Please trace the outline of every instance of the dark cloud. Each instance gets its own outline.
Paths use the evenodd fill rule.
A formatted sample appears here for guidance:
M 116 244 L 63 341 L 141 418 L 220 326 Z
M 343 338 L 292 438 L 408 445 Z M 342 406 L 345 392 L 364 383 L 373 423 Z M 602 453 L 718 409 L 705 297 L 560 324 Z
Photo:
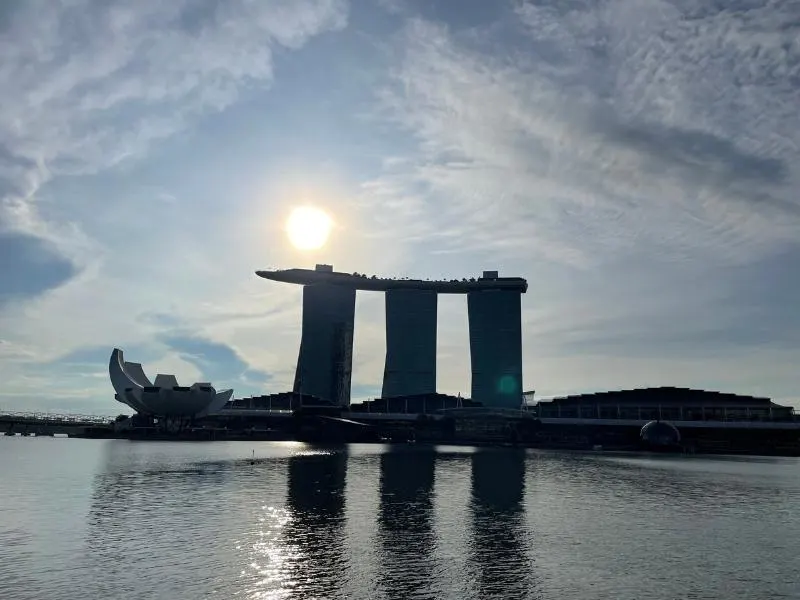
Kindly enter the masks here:
M 609 134 L 620 143 L 658 159 L 660 163 L 669 163 L 692 171 L 697 178 L 711 181 L 720 184 L 734 180 L 740 180 L 771 184 L 783 183 L 787 175 L 787 166 L 783 160 L 748 153 L 738 148 L 731 140 L 725 139 L 704 131 L 670 127 L 657 123 L 639 123 L 635 124 L 620 124 Z
M 195 365 L 202 373 L 204 379 L 209 381 L 218 388 L 223 387 L 232 387 L 236 389 L 237 383 L 242 384 L 249 388 L 260 388 L 263 392 L 263 385 L 272 380 L 272 375 L 264 371 L 251 368 L 238 354 L 235 350 L 224 344 L 211 341 L 198 336 L 188 335 L 168 335 L 163 337 L 161 341 L 179 353 L 182 359 Z
M 16 299 L 33 297 L 63 284 L 77 274 L 77 269 L 71 262 L 60 255 L 43 240 L 23 233 L 0 232 L 0 305 Z
M 185 31 L 195 34 L 201 34 L 203 29 L 214 26 L 221 4 L 220 0 L 212 0 L 204 2 L 197 2 L 187 5 L 178 16 L 177 22 Z
M 700 20 L 723 16 L 729 18 L 734 18 L 747 22 L 749 13 L 754 13 L 760 9 L 773 7 L 778 9 L 777 4 L 784 4 L 782 0 L 707 0 L 701 3 L 694 0 L 672 0 L 671 4 L 680 10 L 683 17 L 687 20 Z M 781 23 L 782 28 L 794 26 L 800 26 L 800 21 L 793 23 Z M 792 5 L 789 1 L 786 5 Z
M 3 0 L 0 4 L 0 33 L 2 33 L 10 28 L 13 22 L 15 12 L 20 9 L 25 2 L 25 0 Z

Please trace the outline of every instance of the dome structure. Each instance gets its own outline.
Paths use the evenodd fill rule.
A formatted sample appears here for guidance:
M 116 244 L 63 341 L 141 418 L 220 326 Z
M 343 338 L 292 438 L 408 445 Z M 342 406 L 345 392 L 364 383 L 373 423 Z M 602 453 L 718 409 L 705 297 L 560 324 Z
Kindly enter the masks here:
M 201 382 L 195 383 L 188 387 L 179 386 L 175 376 L 158 374 L 152 383 L 143 371 L 141 364 L 124 361 L 123 351 L 115 348 L 111 355 L 109 363 L 109 376 L 118 401 L 127 405 L 138 413 L 166 417 L 201 417 L 218 412 L 233 396 L 233 389 L 217 391 L 210 383 Z
M 675 446 L 680 443 L 681 437 L 679 430 L 671 423 L 664 421 L 650 421 L 643 426 L 640 432 L 640 437 L 643 442 L 654 447 L 664 447 Z

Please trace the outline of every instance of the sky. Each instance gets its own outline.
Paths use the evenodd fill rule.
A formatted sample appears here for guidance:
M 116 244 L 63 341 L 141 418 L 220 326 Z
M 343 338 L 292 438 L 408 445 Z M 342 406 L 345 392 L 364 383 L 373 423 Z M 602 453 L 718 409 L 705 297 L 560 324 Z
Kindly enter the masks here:
M 0 405 L 2 409 L 117 414 L 106 366 L 113 346 L 151 373 L 175 373 L 180 382 L 209 381 L 240 396 L 290 390 L 300 341 L 302 288 L 259 279 L 254 270 L 333 264 L 337 270 L 392 276 L 463 278 L 489 270 L 527 278 L 530 287 L 523 299 L 523 387 L 542 396 L 667 384 L 760 395 L 800 407 L 800 18 L 800 4 L 794 0 L 709 2 L 697 0 L 458 0 L 139 0 L 6 0 L 0 4 Z M 385 350 L 383 296 L 362 291 L 357 298 L 353 376 L 353 401 L 379 395 Z M 438 386 L 440 392 L 468 394 L 470 384 L 466 299 L 444 295 L 439 301 Z M 294 249 L 283 228 L 293 207 L 322 207 L 336 223 L 327 244 L 315 251 Z

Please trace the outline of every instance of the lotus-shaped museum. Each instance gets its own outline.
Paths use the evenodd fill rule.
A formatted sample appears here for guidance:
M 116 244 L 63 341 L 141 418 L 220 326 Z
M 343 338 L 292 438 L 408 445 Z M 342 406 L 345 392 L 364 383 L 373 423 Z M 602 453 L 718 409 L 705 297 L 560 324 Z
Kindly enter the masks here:
M 134 409 L 137 413 L 162 417 L 201 417 L 218 412 L 232 397 L 233 389 L 218 391 L 208 383 L 195 383 L 188 387 L 180 387 L 174 375 L 158 374 L 152 383 L 145 374 L 140 363 L 125 362 L 122 350 L 115 348 L 110 356 L 109 373 L 116 399 Z

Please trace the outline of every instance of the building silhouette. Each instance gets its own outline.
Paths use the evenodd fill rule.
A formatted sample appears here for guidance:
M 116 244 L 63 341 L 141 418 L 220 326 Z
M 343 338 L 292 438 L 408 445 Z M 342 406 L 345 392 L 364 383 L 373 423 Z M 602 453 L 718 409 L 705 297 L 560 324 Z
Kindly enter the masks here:
M 294 386 L 294 392 L 312 395 L 340 406 L 349 406 L 350 397 L 355 300 L 356 290 L 385 292 L 387 349 L 382 392 L 384 398 L 418 396 L 436 393 L 436 343 L 438 294 L 466 294 L 468 301 L 472 377 L 471 398 L 486 407 L 519 408 L 522 402 L 521 294 L 527 291 L 526 279 L 515 277 L 499 277 L 497 271 L 484 271 L 483 277 L 458 280 L 393 279 L 337 272 L 329 265 L 317 265 L 314 270 L 300 269 L 257 271 L 258 275 L 267 279 L 304 286 L 303 299 L 302 338 Z
M 377 553 L 382 572 L 379 585 L 388 598 L 433 598 L 437 596 L 431 588 L 434 577 L 434 549 L 436 541 L 434 526 L 433 488 L 437 455 L 435 449 L 411 450 L 405 449 L 401 446 L 391 446 L 380 458 L 380 471 L 377 548 Z
M 346 475 L 349 457 L 346 448 L 339 448 L 333 451 L 320 449 L 312 454 L 297 454 L 288 459 L 286 504 L 290 517 L 284 532 L 285 539 L 293 546 L 291 579 L 295 581 L 292 597 L 301 598 L 325 598 L 344 597 L 339 591 L 349 565 L 345 544 Z
M 473 572 L 480 598 L 526 599 L 540 597 L 536 589 L 536 581 L 530 551 L 524 504 L 525 480 L 525 454 L 523 450 L 500 450 L 483 448 L 471 455 L 471 470 L 472 492 L 470 502 L 471 521 L 470 568 Z
M 352 351 L 356 292 L 355 288 L 318 283 L 303 286 L 302 335 L 293 391 L 331 401 L 341 406 L 349 406 L 352 369 Z
M 540 400 L 535 407 L 538 416 L 542 418 L 612 419 L 694 421 L 770 421 L 775 420 L 790 421 L 794 419 L 792 407 L 779 405 L 766 398 L 704 390 L 667 386 L 658 387 L 608 391 L 558 397 L 547 400 Z
M 427 289 L 398 289 L 385 292 L 386 324 L 386 358 L 382 392 L 382 398 L 436 393 L 437 297 L 436 290 Z
M 468 293 L 469 334 L 472 377 L 471 390 L 471 397 L 482 402 L 486 406 L 508 408 L 520 408 L 522 401 L 522 344 L 521 321 L 521 298 L 518 292 L 503 290 L 481 290 Z

